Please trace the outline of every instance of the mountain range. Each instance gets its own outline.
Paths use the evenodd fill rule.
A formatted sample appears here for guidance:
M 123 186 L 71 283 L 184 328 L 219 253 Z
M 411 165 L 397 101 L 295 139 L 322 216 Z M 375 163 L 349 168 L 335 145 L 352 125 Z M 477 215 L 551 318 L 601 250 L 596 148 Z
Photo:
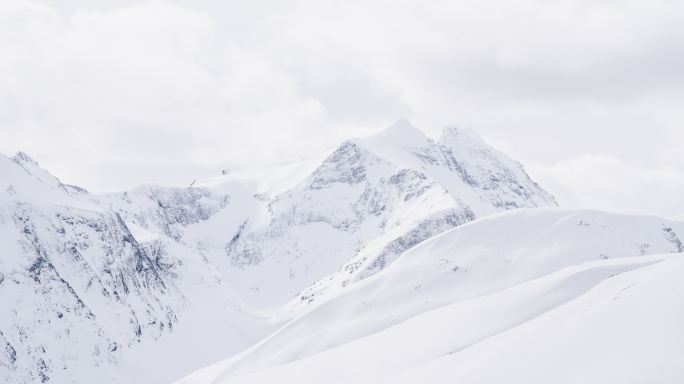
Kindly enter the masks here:
M 374 135 L 345 141 L 324 156 L 276 166 L 237 170 L 184 187 L 145 185 L 123 192 L 97 194 L 61 182 L 25 153 L 0 157 L 0 303 L 0 381 L 10 383 L 266 383 L 278 381 L 309 383 L 446 382 L 488 383 L 513 382 L 677 382 L 684 377 L 684 308 L 680 304 L 684 288 L 678 277 L 684 270 L 684 222 L 662 218 L 564 209 L 514 161 L 488 145 L 472 130 L 449 127 L 435 141 L 403 119 Z

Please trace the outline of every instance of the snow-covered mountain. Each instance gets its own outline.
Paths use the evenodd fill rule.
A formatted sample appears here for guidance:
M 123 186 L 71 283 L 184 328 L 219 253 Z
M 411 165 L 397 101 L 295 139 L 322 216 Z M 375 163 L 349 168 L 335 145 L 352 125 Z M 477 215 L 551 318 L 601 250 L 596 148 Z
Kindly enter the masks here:
M 91 197 L 95 204 L 119 213 L 126 223 L 151 233 L 164 235 L 198 253 L 220 270 L 250 307 L 270 311 L 281 306 L 299 292 L 301 301 L 309 302 L 325 290 L 319 283 L 315 291 L 309 287 L 319 279 L 339 270 L 345 264 L 369 263 L 368 268 L 358 271 L 360 278 L 381 269 L 403 251 L 432 236 L 481 216 L 513 208 L 555 205 L 553 198 L 530 179 L 520 166 L 488 146 L 470 131 L 447 128 L 436 143 L 403 119 L 374 136 L 346 141 L 326 157 L 283 166 L 235 173 L 196 183 L 193 188 L 167 188 L 147 186 L 119 194 Z
M 126 192 L 97 194 L 61 182 L 23 152 L 9 158 L 0 155 L 0 303 L 0 382 L 92 383 L 168 383 L 209 364 L 236 354 L 233 358 L 187 380 L 195 384 L 214 376 L 231 383 L 235 375 L 257 372 L 239 379 L 259 381 L 263 371 L 297 376 L 289 370 L 321 355 L 335 354 L 338 345 L 363 346 L 363 340 L 466 300 L 475 300 L 564 273 L 578 263 L 588 263 L 585 270 L 620 271 L 645 263 L 640 259 L 614 260 L 628 256 L 682 252 L 683 222 L 662 219 L 558 210 L 553 198 L 530 179 L 521 166 L 487 145 L 472 131 L 447 127 L 436 142 L 402 119 L 374 136 L 346 141 L 325 156 L 280 166 L 236 171 L 185 187 L 142 186 Z M 359 379 L 370 380 L 378 373 L 365 367 L 374 360 L 369 358 L 358 367 Z M 321 360 L 341 369 L 344 365 L 335 358 Z M 589 283 L 573 291 L 578 295 L 590 289 Z M 598 271 L 593 282 L 599 283 L 606 273 Z M 642 259 L 655 263 L 667 256 Z

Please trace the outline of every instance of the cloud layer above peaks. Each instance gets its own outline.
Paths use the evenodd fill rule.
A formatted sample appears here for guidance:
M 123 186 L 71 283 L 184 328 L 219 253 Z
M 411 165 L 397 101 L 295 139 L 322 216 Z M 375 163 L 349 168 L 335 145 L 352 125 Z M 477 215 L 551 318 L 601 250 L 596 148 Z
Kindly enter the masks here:
M 530 165 L 552 192 L 567 196 L 567 204 L 592 207 L 608 196 L 617 206 L 675 214 L 684 212 L 684 203 L 659 196 L 681 185 L 684 166 L 684 109 L 684 4 L 678 1 L 590 1 L 586 0 L 460 1 L 205 1 L 52 1 L 34 2 L 9 0 L 0 2 L 0 152 L 26 151 L 63 180 L 97 190 L 124 188 L 147 181 L 182 185 L 230 166 L 288 161 L 321 151 L 348 137 L 371 134 L 403 116 L 434 136 L 445 125 L 457 124 L 471 127 L 512 156 Z M 629 169 L 617 180 L 607 158 Z M 642 180 L 653 180 L 658 190 L 637 189 Z M 582 166 L 592 171 L 585 175 L 567 170 Z M 618 196 L 613 189 L 633 191 Z M 620 185 L 603 185 L 612 179 Z

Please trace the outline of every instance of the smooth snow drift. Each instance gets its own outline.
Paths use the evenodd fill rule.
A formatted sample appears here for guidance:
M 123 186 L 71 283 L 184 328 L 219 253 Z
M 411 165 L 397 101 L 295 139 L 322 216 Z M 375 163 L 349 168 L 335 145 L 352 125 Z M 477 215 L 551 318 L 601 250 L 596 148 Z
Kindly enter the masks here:
M 683 254 L 628 257 L 649 248 L 662 252 L 682 252 L 682 243 L 669 235 L 675 230 L 684 231 L 682 224 L 651 217 L 633 217 L 588 211 L 570 212 L 555 209 L 518 210 L 475 221 L 427 241 L 401 256 L 394 264 L 381 273 L 344 291 L 298 318 L 246 352 L 194 374 L 179 383 L 261 383 L 279 379 L 288 382 L 337 382 L 341 383 L 406 382 L 452 382 L 497 383 L 506 378 L 511 382 L 585 382 L 593 377 L 601 377 L 600 382 L 678 382 L 684 372 L 681 365 L 683 332 L 678 324 L 684 319 L 684 309 L 680 304 L 684 287 L 675 277 L 684 271 Z M 590 361 L 586 369 L 576 364 Z M 540 368 L 536 361 L 546 361 Z
M 564 269 L 560 271 L 493 294 L 459 302 L 422 313 L 405 321 L 341 346 L 333 346 L 325 351 L 286 363 L 248 372 L 233 373 L 228 363 L 218 364 L 180 381 L 180 383 L 258 383 L 281 382 L 314 383 L 454 383 L 576 383 L 581 382 L 614 383 L 679 383 L 684 374 L 684 331 L 681 326 L 684 316 L 681 300 L 684 292 L 681 276 L 684 271 L 684 257 L 665 255 L 592 262 Z

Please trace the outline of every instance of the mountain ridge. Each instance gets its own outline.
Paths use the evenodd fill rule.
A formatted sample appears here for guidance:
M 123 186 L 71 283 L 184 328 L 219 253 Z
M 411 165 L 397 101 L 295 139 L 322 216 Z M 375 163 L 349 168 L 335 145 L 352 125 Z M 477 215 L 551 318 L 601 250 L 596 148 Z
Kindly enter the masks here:
M 210 363 L 242 351 L 277 331 L 287 332 L 287 325 L 341 296 L 391 275 L 415 248 L 491 217 L 557 206 L 555 199 L 527 176 L 522 166 L 491 147 L 469 130 L 447 128 L 435 141 L 403 119 L 374 135 L 345 141 L 325 156 L 261 170 L 237 170 L 184 187 L 142 185 L 127 191 L 99 193 L 64 184 L 25 153 L 0 158 L 0 238 L 8 256 L 0 260 L 0 297 L 15 310 L 0 320 L 0 341 L 7 346 L 0 356 L 0 379 L 19 383 L 32 381 L 82 383 L 94 376 L 108 378 L 103 382 L 168 383 Z M 676 224 L 649 220 L 635 250 L 645 255 L 670 249 L 681 233 Z M 646 219 L 627 217 L 624 222 L 643 223 Z

